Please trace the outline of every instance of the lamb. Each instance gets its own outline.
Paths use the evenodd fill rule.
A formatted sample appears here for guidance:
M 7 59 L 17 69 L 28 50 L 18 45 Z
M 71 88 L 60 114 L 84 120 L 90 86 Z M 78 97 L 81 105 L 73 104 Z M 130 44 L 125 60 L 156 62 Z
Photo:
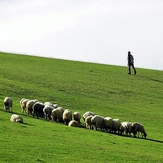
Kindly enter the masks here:
M 96 128 L 100 128 L 101 130 L 101 132 L 104 128 L 104 117 L 103 117 L 99 115 L 96 115 L 92 117 L 91 120 L 92 124 L 94 125 L 96 130 L 98 129 Z
M 23 123 L 23 118 L 20 116 L 16 114 L 13 114 L 10 119 L 11 122 L 16 122 Z
M 124 131 L 126 135 L 128 135 L 131 128 L 131 124 L 133 123 L 130 122 L 122 122 L 120 127 L 120 131 L 123 135 Z
M 113 119 L 110 117 L 105 117 L 104 120 L 104 127 L 107 132 L 111 132 L 113 124 Z
M 120 132 L 121 121 L 118 119 L 113 119 L 113 123 L 112 130 L 115 134 L 118 130 L 118 135 Z
M 29 100 L 30 99 L 26 99 L 24 98 L 20 100 L 20 105 L 22 109 L 22 113 L 27 112 L 26 109 L 26 104 Z
M 44 115 L 43 111 L 44 105 L 44 104 L 40 102 L 36 102 L 32 107 L 33 111 L 33 118 L 36 114 L 37 118 L 39 117 L 42 117 L 43 119 Z
M 85 128 L 93 129 L 93 122 L 92 124 L 91 120 L 93 116 L 94 115 L 89 115 L 91 116 L 87 116 L 85 119 Z
M 68 124 L 72 119 L 72 112 L 68 109 L 67 109 L 63 112 L 62 119 L 63 117 L 63 121 L 67 126 Z
M 50 120 L 51 119 L 51 115 L 52 111 L 54 108 L 55 107 L 48 105 L 50 106 L 46 105 L 43 109 L 44 115 L 44 117 L 47 121 L 48 118 Z
M 68 124 L 68 126 L 76 127 L 80 127 L 80 123 L 79 122 L 75 120 L 71 120 Z
M 73 115 L 73 119 L 78 122 L 80 123 L 81 115 L 79 112 L 74 112 Z
M 139 123 L 135 122 L 131 124 L 131 126 L 130 133 L 134 133 L 133 134 L 135 138 L 138 131 L 138 138 L 139 136 L 139 132 L 141 132 L 142 139 L 144 137 L 146 140 L 147 133 L 146 133 L 143 125 Z
M 4 102 L 4 110 L 7 111 L 12 112 L 13 101 L 12 100 L 10 97 L 5 97 Z
M 85 122 L 85 118 L 91 115 L 94 116 L 94 113 L 90 111 L 87 111 L 87 112 L 83 114 L 83 119 Z
M 54 121 L 58 122 L 62 122 L 63 121 L 62 118 L 62 113 L 60 109 L 56 108 L 54 108 L 51 113 L 51 118 L 54 123 Z

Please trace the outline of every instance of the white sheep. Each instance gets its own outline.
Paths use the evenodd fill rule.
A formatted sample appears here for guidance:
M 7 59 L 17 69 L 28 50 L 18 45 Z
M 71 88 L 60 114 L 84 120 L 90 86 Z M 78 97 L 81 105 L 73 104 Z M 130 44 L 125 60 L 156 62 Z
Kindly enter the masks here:
M 112 130 L 113 123 L 113 119 L 110 117 L 105 117 L 104 120 L 104 127 L 107 132 L 111 132 Z
M 58 104 L 52 104 L 54 108 L 58 108 Z
M 24 98 L 20 100 L 20 105 L 22 109 L 22 113 L 27 112 L 26 109 L 26 104 L 29 100 L 30 99 L 26 99 Z
M 74 112 L 73 114 L 73 118 L 74 120 L 79 122 L 80 124 L 81 114 L 78 112 Z
M 20 101 L 20 107 L 21 105 L 23 100 L 25 100 L 25 98 L 22 98 Z
M 79 122 L 75 120 L 71 120 L 68 124 L 68 126 L 75 127 L 80 127 L 80 123 Z
M 54 107 L 52 103 L 50 102 L 46 102 L 45 101 L 44 106 L 50 106 Z
M 47 105 L 43 108 L 44 118 L 47 120 L 51 119 L 51 113 L 54 108 L 53 106 Z
M 16 114 L 13 114 L 10 119 L 11 122 L 16 122 L 23 123 L 23 118 L 20 116 Z
M 102 131 L 104 128 L 104 117 L 99 115 L 96 115 L 92 117 L 91 120 L 91 121 L 97 131 L 97 128 L 100 128 Z
M 123 135 L 124 131 L 126 135 L 129 134 L 131 128 L 131 124 L 133 123 L 130 122 L 122 122 L 120 127 L 120 131 Z
M 65 109 L 67 110 L 64 110 L 62 117 L 63 119 L 63 121 L 67 126 L 68 124 L 72 119 L 72 113 L 69 109 Z
M 134 133 L 133 134 L 135 138 L 137 133 L 138 133 L 138 138 L 139 136 L 139 131 L 141 134 L 143 139 L 143 136 L 146 140 L 147 133 L 146 133 L 143 125 L 137 122 L 135 122 L 131 124 L 131 126 L 130 133 Z
M 7 111 L 12 112 L 13 101 L 12 100 L 10 97 L 5 97 L 4 100 L 4 110 Z
M 85 128 L 93 129 L 93 122 L 92 124 L 91 120 L 93 116 L 94 115 L 89 115 L 91 116 L 87 116 L 85 119 Z
M 51 113 L 51 118 L 54 123 L 54 121 L 58 122 L 62 122 L 63 121 L 62 118 L 62 113 L 60 109 L 56 108 L 54 108 Z
M 113 123 L 112 130 L 115 134 L 118 130 L 118 135 L 120 132 L 121 121 L 118 119 L 113 119 Z
M 85 122 L 85 118 L 91 115 L 94 116 L 96 114 L 92 113 L 94 112 L 88 111 L 83 114 L 83 119 Z

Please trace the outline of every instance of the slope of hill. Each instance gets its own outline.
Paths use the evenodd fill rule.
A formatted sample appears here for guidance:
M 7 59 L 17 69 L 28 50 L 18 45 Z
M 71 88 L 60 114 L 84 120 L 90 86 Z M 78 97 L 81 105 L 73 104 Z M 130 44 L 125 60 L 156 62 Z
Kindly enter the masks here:
M 130 162 L 134 161 L 141 162 L 161 162 L 163 158 L 161 151 L 163 142 L 162 135 L 163 114 L 162 110 L 163 106 L 163 95 L 162 91 L 163 85 L 163 80 L 162 71 L 142 69 L 137 69 L 137 75 L 127 75 L 127 68 L 125 67 L 99 64 L 46 58 L 23 55 L 11 54 L 0 52 L 1 61 L 0 68 L 0 112 L 1 132 L 0 137 L 1 141 L 0 145 L 2 149 L 0 153 L 1 158 L 0 162 L 34 162 L 38 161 L 43 162 L 73 162 L 106 162 L 110 161 L 117 162 Z M 45 121 L 45 120 L 33 118 L 27 115 L 22 115 L 26 124 L 14 124 L 9 121 L 11 114 L 3 111 L 3 100 L 5 96 L 10 96 L 14 102 L 13 112 L 21 114 L 19 102 L 22 98 L 36 99 L 42 102 L 49 101 L 57 104 L 65 109 L 67 108 L 73 111 L 78 111 L 82 114 L 89 110 L 97 114 L 104 116 L 109 116 L 113 118 L 118 118 L 122 121 L 139 122 L 144 125 L 148 135 L 146 139 L 132 138 L 101 132 L 92 131 L 81 128 L 70 128 L 64 125 Z

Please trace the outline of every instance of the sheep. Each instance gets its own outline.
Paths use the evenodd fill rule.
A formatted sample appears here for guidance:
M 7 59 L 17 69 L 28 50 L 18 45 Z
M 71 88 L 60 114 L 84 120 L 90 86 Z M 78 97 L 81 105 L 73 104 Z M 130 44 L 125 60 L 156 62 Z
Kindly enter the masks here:
M 104 117 L 103 117 L 99 115 L 96 115 L 92 117 L 91 120 L 91 121 L 94 126 L 97 132 L 97 128 L 100 128 L 101 130 L 101 132 L 104 128 Z
M 11 118 L 10 119 L 11 122 L 16 122 L 23 123 L 23 118 L 20 116 L 16 114 L 12 114 Z
M 45 101 L 44 106 L 50 106 L 54 107 L 52 103 L 50 102 L 46 102 Z
M 52 104 L 54 108 L 57 108 L 58 106 L 58 104 Z
M 88 116 L 85 118 L 85 128 L 93 129 L 93 125 L 91 121 L 91 118 L 94 116 L 92 115 Z
M 72 119 L 72 113 L 69 109 L 65 109 L 67 110 L 64 110 L 62 117 L 63 119 L 63 121 L 67 126 L 68 124 Z
M 122 122 L 120 128 L 121 135 L 122 134 L 125 132 L 126 135 L 128 135 L 131 128 L 131 124 L 133 123 L 130 122 Z
M 63 107 L 57 107 L 57 109 L 61 111 L 62 115 L 64 111 Z
M 26 99 L 24 98 L 20 100 L 20 105 L 22 109 L 22 113 L 27 112 L 26 109 L 26 104 L 29 100 L 30 99 Z
M 12 100 L 10 97 L 5 97 L 4 100 L 4 110 L 7 111 L 12 112 L 13 101 Z
M 25 100 L 25 98 L 22 98 L 20 101 L 20 107 L 21 105 L 23 100 Z
M 105 117 L 104 120 L 104 127 L 107 132 L 111 132 L 113 124 L 113 119 L 110 117 Z
M 32 115 L 33 110 L 32 107 L 37 101 L 38 103 L 38 100 L 28 100 L 26 104 L 26 107 L 27 113 Z
M 112 130 L 115 134 L 118 130 L 118 135 L 120 132 L 121 121 L 118 119 L 113 119 L 113 123 Z
M 80 123 L 81 115 L 79 112 L 74 112 L 73 115 L 73 119 L 78 122 Z
M 87 112 L 83 114 L 83 119 L 85 122 L 85 118 L 91 115 L 94 116 L 94 113 L 90 111 L 87 111 Z
M 71 120 L 68 124 L 68 126 L 75 127 L 80 127 L 80 123 L 79 122 L 75 120 Z
M 54 123 L 54 121 L 58 122 L 62 122 L 63 121 L 62 118 L 62 113 L 60 109 L 56 108 L 54 108 L 51 113 L 51 118 Z
M 47 121 L 47 119 L 50 120 L 51 119 L 51 115 L 52 111 L 54 108 L 54 107 L 50 105 L 46 105 L 43 109 L 44 115 L 44 117 Z
M 135 138 L 138 131 L 138 138 L 139 136 L 139 132 L 141 132 L 142 139 L 144 137 L 146 140 L 147 133 L 146 133 L 143 125 L 137 122 L 135 122 L 131 124 L 130 135 L 132 132 Z
M 42 117 L 43 119 L 44 115 L 43 111 L 44 105 L 44 104 L 40 102 L 36 102 L 32 107 L 33 111 L 33 118 L 36 114 L 37 118 L 39 117 Z

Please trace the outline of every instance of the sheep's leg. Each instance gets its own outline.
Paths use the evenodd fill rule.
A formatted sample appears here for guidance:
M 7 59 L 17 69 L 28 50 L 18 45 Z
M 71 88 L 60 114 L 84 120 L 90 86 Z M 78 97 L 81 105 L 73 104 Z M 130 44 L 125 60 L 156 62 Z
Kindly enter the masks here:
M 138 130 L 138 138 L 140 133 Z
M 54 122 L 54 118 L 55 117 L 51 116 L 52 122 Z
M 84 127 L 87 128 L 87 124 L 85 122 Z

